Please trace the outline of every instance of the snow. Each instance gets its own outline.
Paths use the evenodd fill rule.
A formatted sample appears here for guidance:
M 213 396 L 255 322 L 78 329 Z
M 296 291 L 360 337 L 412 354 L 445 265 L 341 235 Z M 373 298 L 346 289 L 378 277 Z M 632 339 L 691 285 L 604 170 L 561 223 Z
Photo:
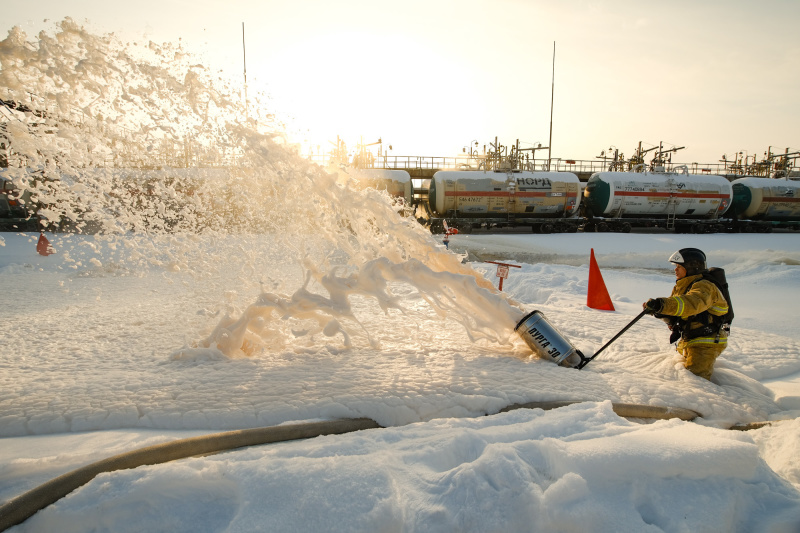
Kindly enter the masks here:
M 364 338 L 350 348 L 326 335 L 307 345 L 304 335 L 280 349 L 234 358 L 202 349 L 202 356 L 174 356 L 214 325 L 226 297 L 214 284 L 164 268 L 133 273 L 87 263 L 76 270 L 65 266 L 64 251 L 98 250 L 100 264 L 108 264 L 97 238 L 47 234 L 58 253 L 43 258 L 34 251 L 38 236 L 4 233 L 0 253 L 0 285 L 16 306 L 3 306 L 2 342 L 7 348 L 2 366 L 0 498 L 5 501 L 77 466 L 154 443 L 221 430 L 342 417 L 371 417 L 388 428 L 253 448 L 102 475 L 11 531 L 161 530 L 186 531 L 312 530 L 448 530 L 563 530 L 620 531 L 675 530 L 685 525 L 693 531 L 790 531 L 800 525 L 800 420 L 800 334 L 793 321 L 793 291 L 798 285 L 799 236 L 792 233 L 761 235 L 586 234 L 553 235 L 507 234 L 452 236 L 450 249 L 494 282 L 494 265 L 481 262 L 493 257 L 520 263 L 504 284 L 504 292 L 530 310 L 536 308 L 584 353 L 592 353 L 636 315 L 645 298 L 667 294 L 674 280 L 665 259 L 680 246 L 698 246 L 727 271 L 737 314 L 732 336 L 710 383 L 683 370 L 662 323 L 646 316 L 581 372 L 531 357 L 521 340 L 506 346 L 470 340 L 462 325 L 428 312 L 419 317 L 383 313 L 367 300 L 353 307 L 381 347 L 375 350 Z M 665 421 L 643 424 L 618 418 L 609 401 L 690 408 L 704 415 L 697 422 Z M 593 247 L 617 312 L 594 311 L 585 307 L 589 249 Z M 505 405 L 539 400 L 588 400 L 552 411 L 522 410 L 496 414 Z M 775 425 L 747 432 L 723 430 L 733 423 L 780 419 Z M 420 294 L 397 287 L 396 293 L 417 301 Z
M 26 166 L 7 171 L 14 184 L 47 204 L 41 215 L 85 233 L 45 232 L 56 253 L 45 257 L 36 252 L 38 233 L 0 233 L 0 443 L 0 503 L 80 466 L 140 447 L 219 431 L 342 418 L 370 417 L 383 428 L 249 448 L 100 475 L 10 531 L 578 531 L 797 531 L 800 526 L 800 339 L 794 303 L 800 280 L 800 237 L 793 233 L 725 235 L 621 234 L 457 234 L 447 249 L 387 195 L 304 161 L 253 106 L 247 116 L 229 89 L 215 85 L 213 74 L 168 43 L 130 49 L 109 36 L 97 37 L 67 18 L 54 38 L 43 32 L 33 43 L 17 28 L 0 44 L 4 99 L 26 101 L 30 94 L 84 113 L 82 121 L 62 121 L 16 113 L 8 131 L 12 150 L 26 155 Z M 699 247 L 728 274 L 736 317 L 728 347 L 709 382 L 686 371 L 661 322 L 645 316 L 581 372 L 533 357 L 513 328 L 524 314 L 536 308 L 586 355 L 593 353 L 640 312 L 646 298 L 667 295 L 675 279 L 665 258 L 685 246 Z M 226 157 L 222 175 L 165 168 L 150 175 L 155 194 L 129 190 L 130 168 L 106 164 L 112 155 L 145 161 L 183 144 L 186 134 L 210 160 Z M 612 402 L 686 408 L 701 414 L 695 422 L 626 420 L 613 413 Z M 617 311 L 598 311 L 586 308 L 589 251 L 593 249 Z M 561 409 L 500 411 L 508 405 L 539 401 L 579 401 Z M 500 294 L 490 259 L 517 262 Z M 732 424 L 766 421 L 774 425 L 746 432 L 727 430 Z M 32 135 L 41 119 L 58 135 Z M 30 169 L 40 170 L 42 179 L 30 181 Z

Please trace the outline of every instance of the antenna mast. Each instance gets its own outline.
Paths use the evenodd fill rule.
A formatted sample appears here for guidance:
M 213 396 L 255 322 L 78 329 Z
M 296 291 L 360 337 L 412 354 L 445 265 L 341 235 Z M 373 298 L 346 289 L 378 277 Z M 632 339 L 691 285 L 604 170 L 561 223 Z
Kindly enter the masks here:
M 244 22 L 242 22 L 242 33 L 243 55 L 243 62 L 244 72 L 243 70 L 244 78 L 244 94 L 245 106 L 246 118 L 249 118 L 248 107 L 247 87 L 246 72 L 246 56 L 245 37 L 245 33 Z
M 553 61 L 552 73 L 551 92 L 550 129 L 548 147 L 548 161 L 547 168 L 550 172 L 551 159 L 552 139 L 553 113 L 554 89 L 554 80 L 555 58 L 555 53 L 556 43 L 554 40 Z

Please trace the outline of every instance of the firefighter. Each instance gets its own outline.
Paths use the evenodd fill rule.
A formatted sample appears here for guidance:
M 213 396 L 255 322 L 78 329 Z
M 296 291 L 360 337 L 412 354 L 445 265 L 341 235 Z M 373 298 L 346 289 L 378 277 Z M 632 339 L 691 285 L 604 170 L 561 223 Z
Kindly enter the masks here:
M 683 355 L 686 368 L 695 374 L 706 379 L 711 377 L 715 360 L 726 347 L 728 334 L 727 325 L 722 322 L 722 317 L 728 313 L 728 303 L 715 283 L 704 278 L 703 273 L 707 271 L 705 254 L 697 248 L 683 248 L 674 253 L 668 260 L 675 265 L 676 282 L 670 297 L 650 299 L 642 305 L 647 313 L 664 320 L 672 331 L 670 343 L 677 341 L 677 351 Z

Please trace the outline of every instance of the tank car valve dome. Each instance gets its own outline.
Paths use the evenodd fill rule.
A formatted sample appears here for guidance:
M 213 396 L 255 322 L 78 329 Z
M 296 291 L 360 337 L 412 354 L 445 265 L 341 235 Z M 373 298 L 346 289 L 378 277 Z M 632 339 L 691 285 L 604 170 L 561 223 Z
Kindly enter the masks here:
M 670 263 L 682 265 L 686 270 L 688 275 L 698 274 L 707 269 L 706 262 L 706 257 L 703 251 L 696 248 L 684 248 L 677 251 L 670 256 L 669 261 Z

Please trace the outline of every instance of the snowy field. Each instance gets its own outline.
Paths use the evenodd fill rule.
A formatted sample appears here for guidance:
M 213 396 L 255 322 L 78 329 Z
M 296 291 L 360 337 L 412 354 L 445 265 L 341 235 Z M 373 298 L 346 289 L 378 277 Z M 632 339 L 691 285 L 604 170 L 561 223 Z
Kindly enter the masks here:
M 145 446 L 213 432 L 343 418 L 369 417 L 384 428 L 262 446 L 100 475 L 10 530 L 20 532 L 182 532 L 325 531 L 796 532 L 800 530 L 800 347 L 796 305 L 800 291 L 800 234 L 746 235 L 594 234 L 545 235 L 455 235 L 449 250 L 411 217 L 397 216 L 404 207 L 345 168 L 329 171 L 307 161 L 287 139 L 265 95 L 241 99 L 242 87 L 183 51 L 182 43 L 122 42 L 112 34 L 96 35 L 68 17 L 32 37 L 16 26 L 0 44 L 0 99 L 23 104 L 7 108 L 6 147 L 15 160 L 2 174 L 49 225 L 84 231 L 47 234 L 56 253 L 45 257 L 36 253 L 37 234 L 0 233 L 0 505 L 74 468 Z M 705 249 L 711 265 L 726 268 L 737 315 L 727 350 L 718 361 L 712 382 L 686 372 L 662 322 L 646 316 L 581 372 L 538 359 L 512 330 L 521 317 L 536 308 L 586 355 L 592 354 L 640 312 L 646 298 L 668 295 L 674 278 L 666 258 L 686 245 Z M 611 402 L 692 409 L 701 415 L 695 422 L 626 420 L 614 414 Z M 592 247 L 616 307 L 614 313 L 586 308 L 588 265 Z M 505 406 L 536 401 L 576 401 L 561 409 L 500 412 Z M 518 262 L 500 294 L 490 259 Z M 774 425 L 746 432 L 728 430 L 734 424 L 768 421 Z
M 0 249 L 0 290 L 4 296 L 0 384 L 0 502 L 78 466 L 145 445 L 216 431 L 343 417 L 369 417 L 388 428 L 260 447 L 102 475 L 11 531 L 376 531 L 797 531 L 800 526 L 800 335 L 794 304 L 800 292 L 800 235 L 789 233 L 762 235 L 583 234 L 561 235 L 456 235 L 450 251 L 497 285 L 490 259 L 517 262 L 503 290 L 526 310 L 540 309 L 583 353 L 592 353 L 637 315 L 645 298 L 668 295 L 674 279 L 666 259 L 677 247 L 696 246 L 706 250 L 710 264 L 726 268 L 737 313 L 732 335 L 711 383 L 684 370 L 661 322 L 646 316 L 581 372 L 530 357 L 528 348 L 511 333 L 506 344 L 470 340 L 462 324 L 427 311 L 416 288 L 398 282 L 393 289 L 415 313 L 383 312 L 367 297 L 353 306 L 371 341 L 301 333 L 281 347 L 235 357 L 195 347 L 217 324 L 219 314 L 241 312 L 257 295 L 236 292 L 242 278 L 234 256 L 210 275 L 186 274 L 170 265 L 136 271 L 113 266 L 114 250 L 98 238 L 48 234 L 57 253 L 46 258 L 35 253 L 36 235 L 3 234 Z M 689 408 L 703 414 L 696 422 L 666 421 L 642 424 L 615 416 L 610 401 Z M 617 311 L 597 311 L 585 308 L 589 251 L 593 247 Z M 526 410 L 495 414 L 506 405 L 539 400 L 586 400 L 554 411 Z M 301 282 L 301 273 L 276 259 L 254 267 L 289 284 Z M 727 431 L 733 423 L 778 420 L 772 427 L 746 432 Z

